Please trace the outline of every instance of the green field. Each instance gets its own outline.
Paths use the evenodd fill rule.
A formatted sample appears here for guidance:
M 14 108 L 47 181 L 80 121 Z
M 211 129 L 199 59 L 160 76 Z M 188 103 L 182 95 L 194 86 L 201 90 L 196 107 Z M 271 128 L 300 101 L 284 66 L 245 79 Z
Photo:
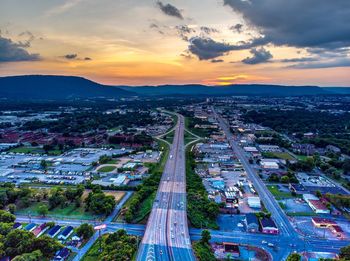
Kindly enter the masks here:
M 38 147 L 21 146 L 19 147 L 12 148 L 8 151 L 11 152 L 16 153 L 33 154 L 45 154 L 45 152 L 42 148 Z M 53 156 L 62 154 L 62 151 L 58 150 L 59 149 L 55 149 L 53 150 L 49 150 L 47 154 Z
M 72 219 L 91 220 L 95 220 L 103 217 L 100 215 L 96 215 L 92 213 L 88 212 L 85 211 L 83 206 L 77 208 L 74 203 L 73 203 L 68 205 L 68 206 L 63 208 L 59 207 L 55 208 L 56 209 L 49 210 L 48 217 L 63 218 Z M 39 206 L 46 203 L 43 203 L 37 202 L 26 208 L 22 208 L 17 210 L 14 214 L 20 215 L 24 215 L 39 216 L 38 211 Z
M 98 172 L 111 172 L 115 170 L 117 168 L 114 166 L 105 166 L 100 168 L 99 167 Z
M 264 158 L 265 157 L 272 158 L 277 158 L 285 160 L 295 160 L 295 158 L 290 154 L 286 152 L 265 152 L 267 153 L 263 153 Z
M 279 191 L 277 186 L 271 185 L 267 186 L 267 187 L 269 190 L 277 200 L 282 199 L 294 198 L 292 194 L 289 192 L 283 192 Z
M 287 215 L 292 217 L 299 216 L 317 216 L 317 214 L 312 212 L 286 212 Z

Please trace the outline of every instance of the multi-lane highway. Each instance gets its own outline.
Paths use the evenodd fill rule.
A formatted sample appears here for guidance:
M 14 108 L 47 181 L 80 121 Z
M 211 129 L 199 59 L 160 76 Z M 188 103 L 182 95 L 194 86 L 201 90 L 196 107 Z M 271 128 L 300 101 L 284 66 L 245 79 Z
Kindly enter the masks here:
M 138 253 L 137 260 L 195 260 L 191 245 L 188 229 L 186 209 L 186 185 L 185 162 L 184 133 L 184 116 L 178 115 L 178 121 L 175 129 L 174 139 L 170 149 L 169 157 L 165 166 L 151 213 L 149 217 L 143 239 Z

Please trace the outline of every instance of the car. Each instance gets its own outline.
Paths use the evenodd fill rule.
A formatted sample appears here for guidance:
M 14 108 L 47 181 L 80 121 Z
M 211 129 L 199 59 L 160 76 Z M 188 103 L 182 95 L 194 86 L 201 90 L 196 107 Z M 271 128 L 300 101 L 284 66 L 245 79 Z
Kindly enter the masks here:
M 268 242 L 264 240 L 263 239 L 261 243 L 264 244 L 266 244 Z
M 269 248 L 270 247 L 274 247 L 274 244 L 272 243 L 268 243 Z

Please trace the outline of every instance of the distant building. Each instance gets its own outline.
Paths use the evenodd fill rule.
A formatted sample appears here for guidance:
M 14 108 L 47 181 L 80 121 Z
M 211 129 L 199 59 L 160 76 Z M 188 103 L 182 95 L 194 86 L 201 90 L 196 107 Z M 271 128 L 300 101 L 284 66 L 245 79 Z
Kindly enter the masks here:
M 58 237 L 59 240 L 66 240 L 73 232 L 73 227 L 71 226 L 67 226 L 61 233 Z
M 279 169 L 279 166 L 277 162 L 271 161 L 262 161 L 264 160 L 260 161 L 260 164 L 263 169 L 271 169 L 275 170 Z
M 246 219 L 245 219 L 247 231 L 253 233 L 255 233 L 259 231 L 259 222 L 257 216 L 253 213 L 249 213 L 247 214 L 246 215 Z
M 295 143 L 290 147 L 292 147 L 292 151 L 298 154 L 301 154 L 309 156 L 315 154 L 316 150 L 315 145 L 311 144 L 303 144 Z
M 235 243 L 223 242 L 224 250 L 225 253 L 230 253 L 232 258 L 238 258 L 240 256 L 240 252 L 238 244 Z
M 249 207 L 253 208 L 257 208 L 259 209 L 261 208 L 261 204 L 260 199 L 259 197 L 248 197 L 248 203 Z
M 290 191 L 295 193 L 298 194 L 304 194 L 306 190 L 305 188 L 302 184 L 296 183 L 291 184 L 290 182 L 289 187 Z
M 24 230 L 31 232 L 35 229 L 37 225 L 34 223 L 29 223 L 28 225 L 24 227 Z
M 70 251 L 67 247 L 63 248 L 56 252 L 54 259 L 54 261 L 62 261 L 66 260 L 69 256 L 70 255 Z
M 56 236 L 59 232 L 61 228 L 61 227 L 60 225 L 56 225 L 54 226 L 50 229 L 49 230 L 47 233 L 48 236 L 52 238 Z
M 280 147 L 276 145 L 259 145 L 259 147 L 260 151 L 265 152 L 280 152 L 282 151 Z
M 341 149 L 333 145 L 327 145 L 326 147 L 326 151 L 328 152 L 339 153 L 341 152 Z
M 334 221 L 329 219 L 316 217 L 312 217 L 312 222 L 315 227 L 322 228 L 326 229 L 327 228 L 334 234 L 339 238 L 344 238 L 345 236 L 345 234 L 342 228 Z
M 303 198 L 313 211 L 318 214 L 329 214 L 330 212 L 330 211 L 317 197 L 312 194 L 303 194 Z
M 266 218 L 261 218 L 260 221 L 261 231 L 262 233 L 271 234 L 277 234 L 279 233 L 279 229 L 277 227 L 275 223 L 272 219 L 273 218 L 268 218 L 264 217 Z

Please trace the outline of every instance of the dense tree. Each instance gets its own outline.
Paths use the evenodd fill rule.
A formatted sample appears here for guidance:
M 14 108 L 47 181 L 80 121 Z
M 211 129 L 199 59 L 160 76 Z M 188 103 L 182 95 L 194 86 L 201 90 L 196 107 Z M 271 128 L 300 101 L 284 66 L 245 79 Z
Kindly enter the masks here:
M 92 225 L 85 223 L 78 227 L 76 232 L 78 236 L 86 240 L 93 236 L 94 233 L 94 229 Z
M 39 261 L 43 259 L 43 255 L 41 251 L 40 250 L 36 250 L 30 253 L 25 253 L 21 255 L 15 257 L 12 261 Z
M 91 191 L 85 201 L 86 203 L 86 209 L 93 212 L 97 214 L 103 214 L 107 215 L 111 213 L 113 210 L 116 204 L 115 198 L 111 195 L 106 195 L 101 191 Z
M 301 259 L 301 255 L 297 253 L 293 253 L 288 256 L 286 261 L 300 261 Z
M 14 222 L 16 218 L 14 215 L 6 211 L 2 210 L 0 210 L 0 222 L 9 223 Z
M 16 205 L 14 204 L 9 204 L 8 207 L 9 212 L 12 214 L 14 214 L 16 210 Z
M 346 260 L 350 260 L 350 246 L 346 246 L 346 247 L 341 248 L 339 253 L 339 257 L 342 259 Z
M 203 243 L 207 243 L 208 245 L 211 238 L 211 235 L 209 231 L 207 230 L 203 230 L 201 234 L 201 242 Z
M 48 213 L 49 212 L 48 207 L 46 204 L 41 204 L 38 208 L 37 213 L 38 211 L 38 214 L 45 217 Z

